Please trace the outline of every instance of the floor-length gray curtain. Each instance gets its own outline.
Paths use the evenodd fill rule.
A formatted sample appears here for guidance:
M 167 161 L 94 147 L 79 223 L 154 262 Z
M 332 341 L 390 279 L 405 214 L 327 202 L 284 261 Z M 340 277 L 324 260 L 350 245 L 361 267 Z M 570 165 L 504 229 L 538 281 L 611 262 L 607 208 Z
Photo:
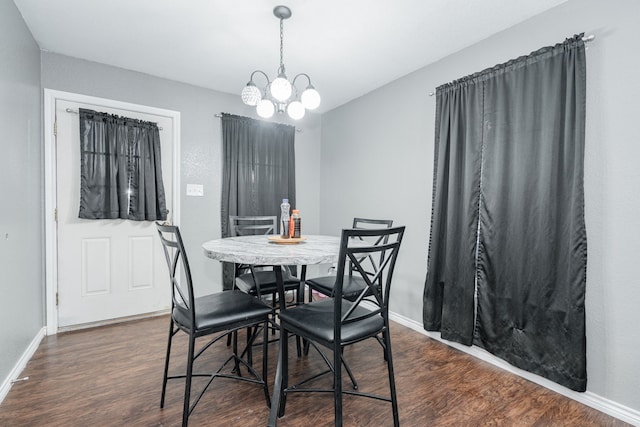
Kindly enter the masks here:
M 223 150 L 223 171 L 221 213 L 221 229 L 223 238 L 229 236 L 228 220 L 230 215 L 251 216 L 271 215 L 280 216 L 280 205 L 283 198 L 288 198 L 292 208 L 296 208 L 295 171 L 295 127 L 281 124 L 267 122 L 223 113 L 222 118 Z M 224 264 L 223 269 L 223 287 L 228 290 L 233 286 L 234 266 Z
M 514 365 L 579 391 L 586 390 L 586 347 L 584 301 L 586 278 L 586 241 L 583 178 L 586 79 L 584 45 L 580 35 L 571 39 L 439 88 L 437 102 L 439 120 L 436 138 L 436 170 L 429 265 L 425 289 L 424 326 L 430 330 L 442 330 L 442 337 L 469 344 L 473 342 Z M 450 107 L 462 94 L 473 101 L 476 97 L 482 100 L 457 109 Z M 460 132 L 458 122 L 478 132 Z M 458 155 L 453 147 L 462 147 L 463 153 Z
M 480 182 L 482 138 L 482 126 L 481 115 L 483 104 L 482 92 L 476 85 L 463 83 L 455 89 L 438 90 L 437 105 L 434 180 L 428 278 L 425 289 L 424 322 L 426 330 L 441 330 L 443 338 L 471 345 L 473 335 L 474 313 L 474 291 L 478 206 Z
M 159 129 L 156 123 L 127 118 L 81 108 L 79 112 L 80 120 L 81 168 L 79 217 L 87 219 L 126 219 L 142 221 L 166 220 L 167 214 L 165 193 L 162 179 L 161 152 Z

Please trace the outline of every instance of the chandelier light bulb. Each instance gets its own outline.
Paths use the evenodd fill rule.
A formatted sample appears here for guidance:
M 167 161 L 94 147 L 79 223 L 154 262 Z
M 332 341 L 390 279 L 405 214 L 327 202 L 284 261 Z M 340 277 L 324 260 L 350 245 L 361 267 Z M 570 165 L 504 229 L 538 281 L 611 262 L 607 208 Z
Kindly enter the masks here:
M 304 107 L 308 109 L 312 110 L 316 108 L 320 105 L 321 99 L 320 95 L 313 87 L 309 87 L 301 94 L 301 100 Z
M 283 102 L 290 98 L 292 92 L 292 88 L 291 84 L 284 75 L 280 75 L 271 83 L 270 88 L 271 95 L 277 100 Z
M 255 106 L 261 101 L 262 97 L 261 91 L 257 88 L 253 82 L 249 82 L 242 91 L 241 96 L 243 103 L 250 106 Z
M 302 103 L 298 101 L 294 101 L 289 104 L 287 108 L 287 112 L 290 117 L 295 120 L 298 120 L 304 117 L 305 113 L 305 109 Z
M 266 99 L 262 99 L 257 105 L 257 106 L 256 110 L 258 115 L 263 118 L 269 118 L 273 116 L 275 110 L 275 106 L 274 105 L 270 100 Z

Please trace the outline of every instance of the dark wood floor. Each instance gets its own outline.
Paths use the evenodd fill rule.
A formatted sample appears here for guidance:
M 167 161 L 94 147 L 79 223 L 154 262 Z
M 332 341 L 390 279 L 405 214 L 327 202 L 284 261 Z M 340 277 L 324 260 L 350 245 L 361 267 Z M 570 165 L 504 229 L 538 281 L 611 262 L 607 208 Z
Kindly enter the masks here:
M 160 317 L 46 337 L 22 374 L 31 379 L 14 385 L 0 407 L 0 426 L 178 426 L 181 419 L 183 382 L 169 383 L 165 409 L 159 409 L 159 402 L 168 317 Z M 395 323 L 392 328 L 392 336 L 401 425 L 408 426 L 623 426 L 627 424 L 463 353 Z M 257 386 L 220 379 L 214 382 L 193 413 L 189 423 L 194 426 L 264 426 L 268 417 L 268 410 L 261 390 Z M 288 400 L 286 416 L 278 421 L 281 426 L 333 426 L 332 398 L 328 395 L 293 395 Z M 375 391 L 388 389 L 380 345 L 373 341 L 353 346 L 345 352 L 364 391 Z M 345 426 L 390 426 L 392 422 L 390 407 L 387 403 L 352 397 L 345 397 Z M 291 361 L 293 371 L 320 368 L 320 357 L 312 352 L 308 357 L 297 359 L 293 351 Z M 176 357 L 171 359 L 175 370 L 184 366 L 186 340 L 175 341 Z M 227 356 L 227 348 L 222 344 L 200 363 L 208 365 Z M 276 346 L 270 346 L 271 377 L 275 370 Z

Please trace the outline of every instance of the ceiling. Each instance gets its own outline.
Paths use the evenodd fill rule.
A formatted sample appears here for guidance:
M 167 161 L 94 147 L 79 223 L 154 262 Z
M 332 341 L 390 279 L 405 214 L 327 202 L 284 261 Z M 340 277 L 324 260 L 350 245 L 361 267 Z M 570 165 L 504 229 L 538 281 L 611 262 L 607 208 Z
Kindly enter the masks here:
M 378 0 L 56 0 L 14 0 L 36 41 L 43 50 L 98 62 L 233 94 L 239 94 L 253 70 L 262 69 L 273 79 L 279 64 L 279 23 L 272 13 L 274 6 L 283 3 L 292 9 L 292 17 L 284 22 L 284 61 L 289 78 L 300 72 L 307 73 L 322 96 L 321 113 L 330 110 L 398 78 L 562 3 L 567 0 L 396 0 L 392 2 Z

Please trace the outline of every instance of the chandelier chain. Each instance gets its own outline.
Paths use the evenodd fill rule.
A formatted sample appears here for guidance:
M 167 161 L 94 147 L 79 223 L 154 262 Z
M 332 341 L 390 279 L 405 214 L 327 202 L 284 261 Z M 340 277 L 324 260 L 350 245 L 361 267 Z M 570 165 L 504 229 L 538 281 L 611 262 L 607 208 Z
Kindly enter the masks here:
M 280 18 L 280 66 L 279 73 L 285 73 L 285 69 L 283 61 L 283 18 Z

